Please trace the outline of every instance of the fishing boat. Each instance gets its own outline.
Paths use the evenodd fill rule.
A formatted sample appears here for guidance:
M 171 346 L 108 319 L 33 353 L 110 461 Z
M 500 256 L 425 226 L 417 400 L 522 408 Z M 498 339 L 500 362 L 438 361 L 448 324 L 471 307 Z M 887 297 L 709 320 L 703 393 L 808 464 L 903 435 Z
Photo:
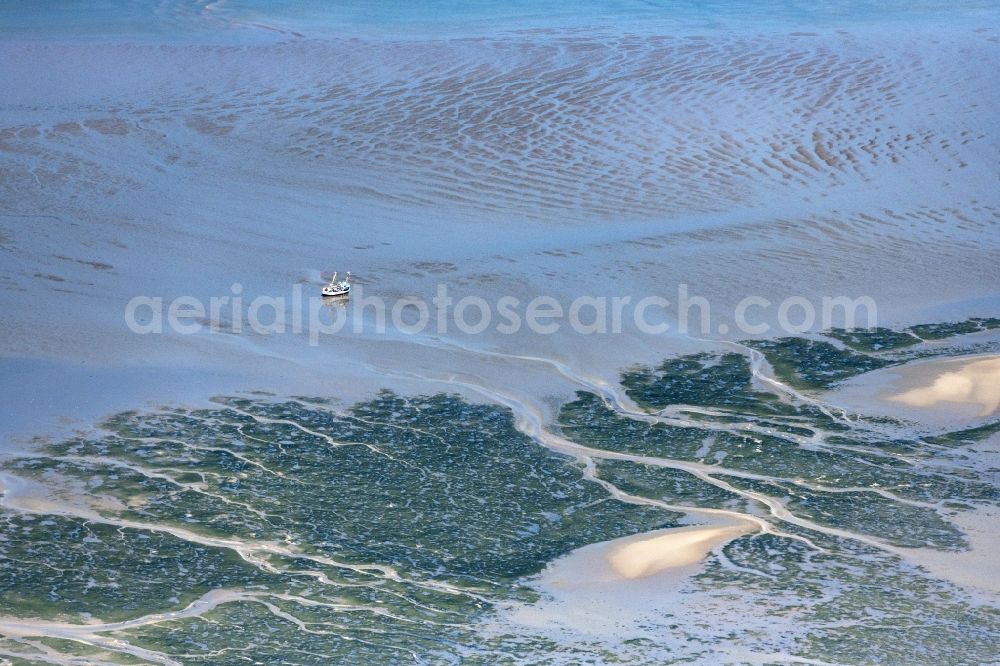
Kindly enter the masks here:
M 334 272 L 330 282 L 322 288 L 322 296 L 327 297 L 348 297 L 351 287 L 350 281 L 352 273 L 348 272 L 344 280 L 338 282 L 337 277 L 338 273 Z

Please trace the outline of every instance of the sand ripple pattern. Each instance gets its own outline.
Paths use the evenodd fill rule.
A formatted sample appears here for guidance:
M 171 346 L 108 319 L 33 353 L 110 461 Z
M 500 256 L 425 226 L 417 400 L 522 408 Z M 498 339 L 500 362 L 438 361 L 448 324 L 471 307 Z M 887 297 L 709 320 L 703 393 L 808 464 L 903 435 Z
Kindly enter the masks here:
M 909 191 L 941 186 L 970 166 L 986 179 L 995 178 L 997 146 L 991 135 L 996 94 L 987 67 L 967 67 L 966 62 L 997 62 L 997 41 L 991 30 L 949 39 L 928 55 L 923 37 L 905 39 L 890 50 L 874 37 L 793 35 L 755 39 L 740 37 L 607 36 L 599 34 L 545 31 L 502 38 L 378 43 L 358 40 L 304 41 L 249 47 L 110 45 L 30 45 L 10 55 L 15 64 L 28 60 L 63 71 L 67 57 L 98 67 L 125 60 L 123 79 L 136 78 L 131 101 L 109 108 L 91 90 L 80 93 L 87 101 L 46 123 L 0 128 L 4 191 L 44 188 L 88 178 L 87 187 L 110 182 L 109 191 L 135 186 L 134 174 L 86 154 L 82 148 L 97 141 L 121 151 L 125 144 L 152 153 L 153 161 L 167 167 L 215 161 L 219 146 L 239 155 L 246 175 L 293 166 L 300 177 L 336 177 L 329 186 L 341 194 L 409 208 L 437 207 L 524 216 L 643 217 L 726 210 L 737 204 L 762 204 L 775 195 L 810 201 L 867 184 Z M 143 74 L 127 62 L 152 62 L 155 71 Z

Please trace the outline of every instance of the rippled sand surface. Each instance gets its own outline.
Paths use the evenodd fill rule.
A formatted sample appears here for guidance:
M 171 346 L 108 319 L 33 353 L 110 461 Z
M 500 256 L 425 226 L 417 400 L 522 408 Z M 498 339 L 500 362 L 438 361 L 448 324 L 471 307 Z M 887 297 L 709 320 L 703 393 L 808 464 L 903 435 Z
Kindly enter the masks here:
M 1000 46 L 995 29 L 961 26 L 922 28 L 918 24 L 898 34 L 867 29 L 751 34 L 729 31 L 676 35 L 547 28 L 494 35 L 429 39 L 297 38 L 219 45 L 143 39 L 16 41 L 1 42 L 7 91 L 0 113 L 0 249 L 0 290 L 17 315 L 4 323 L 9 350 L 19 354 L 137 361 L 149 355 L 121 326 L 122 304 L 135 294 L 224 294 L 238 280 L 251 295 L 285 293 L 296 282 L 314 284 L 329 266 L 353 267 L 385 296 L 432 291 L 434 280 L 492 290 L 661 292 L 682 281 L 729 309 L 744 296 L 874 295 L 889 321 L 912 321 L 919 310 L 967 316 L 994 290 L 997 221 L 994 68 Z M 220 354 L 179 342 L 184 352 L 218 365 Z M 253 340 L 273 353 L 300 354 L 276 342 Z
M 272 150 L 277 160 L 264 169 L 284 177 L 282 157 L 332 169 L 350 169 L 380 180 L 340 185 L 341 193 L 388 204 L 531 216 L 628 218 L 717 212 L 783 195 L 828 210 L 819 200 L 865 183 L 913 187 L 908 178 L 956 179 L 963 169 L 989 168 L 992 87 L 988 68 L 965 65 L 996 56 L 996 35 L 987 30 L 935 38 L 937 49 L 927 52 L 928 34 L 888 37 L 880 35 L 659 36 L 545 32 L 504 37 L 377 43 L 361 40 L 304 41 L 241 47 L 29 43 L 4 46 L 15 85 L 42 72 L 52 76 L 40 88 L 14 89 L 9 107 L 60 95 L 66 110 L 39 109 L 31 123 L 3 128 L 3 146 L 12 161 L 6 187 L 87 185 L 100 177 L 109 192 L 148 184 L 78 149 L 101 137 L 120 137 L 107 147 L 132 146 L 150 151 L 147 171 L 197 165 L 207 158 L 188 151 L 242 143 L 234 158 Z M 958 211 L 958 230 L 973 231 L 994 220 L 994 200 L 966 201 Z M 933 208 L 895 211 L 890 207 L 865 212 L 872 223 L 944 214 Z M 101 103 L 106 87 L 92 87 L 81 75 L 113 65 L 117 73 L 107 81 L 115 96 L 113 108 Z

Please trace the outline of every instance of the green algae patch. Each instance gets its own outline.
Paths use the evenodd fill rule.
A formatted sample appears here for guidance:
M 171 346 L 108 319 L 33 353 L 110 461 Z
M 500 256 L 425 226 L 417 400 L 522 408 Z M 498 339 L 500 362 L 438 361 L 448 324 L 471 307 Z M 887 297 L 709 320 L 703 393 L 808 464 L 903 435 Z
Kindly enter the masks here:
M 751 603 L 755 614 L 783 630 L 746 632 L 737 639 L 758 651 L 832 662 L 845 661 L 844 646 L 867 645 L 873 662 L 981 663 L 989 642 L 955 644 L 960 634 L 993 641 L 1000 633 L 996 616 L 976 608 L 954 588 L 901 561 L 891 548 L 965 549 L 966 537 L 947 519 L 954 513 L 1000 502 L 993 473 L 964 452 L 1000 431 L 1000 422 L 931 437 L 895 420 L 844 415 L 790 391 L 778 396 L 753 377 L 752 353 L 694 354 L 623 372 L 624 391 L 647 413 L 634 414 L 584 390 L 560 408 L 554 428 L 582 448 L 579 460 L 550 450 L 517 429 L 510 410 L 442 395 L 404 397 L 390 392 L 337 411 L 322 399 L 284 399 L 263 395 L 218 398 L 209 409 L 119 413 L 92 435 L 67 438 L 4 464 L 4 472 L 48 493 L 35 504 L 6 497 L 0 511 L 0 589 L 7 617 L 61 621 L 81 629 L 84 622 L 126 622 L 100 632 L 109 642 L 95 645 L 54 635 L 0 644 L 24 663 L 44 662 L 44 651 L 105 663 L 149 663 L 128 650 L 143 650 L 187 664 L 296 663 L 663 663 L 683 644 L 709 655 L 720 635 L 668 615 L 649 618 L 664 638 L 631 638 L 623 650 L 528 632 L 482 633 L 481 626 L 510 604 L 533 604 L 541 597 L 527 582 L 556 559 L 582 546 L 691 522 L 704 512 L 732 512 L 768 522 L 774 531 L 740 537 L 712 553 L 685 593 L 696 603 Z M 786 339 L 756 344 L 783 381 L 799 388 L 817 388 L 895 361 L 910 348 L 880 330 L 873 337 L 832 341 Z M 885 627 L 897 627 L 904 646 Z
M 796 388 L 810 390 L 823 390 L 842 380 L 893 364 L 893 361 L 838 348 L 829 342 L 800 338 L 785 337 L 774 340 L 750 341 L 744 343 L 762 352 L 774 370 L 775 375 L 781 380 Z
M 77 622 L 91 616 L 107 622 L 178 610 L 213 591 L 227 590 L 236 596 L 194 617 L 153 623 L 126 630 L 132 642 L 158 652 L 189 654 L 185 663 L 238 663 L 238 642 L 248 640 L 256 655 L 314 653 L 335 661 L 392 653 L 446 654 L 470 638 L 463 626 L 501 600 L 534 598 L 518 581 L 540 571 L 548 562 L 580 546 L 671 525 L 670 512 L 619 502 L 584 477 L 574 459 L 545 449 L 514 429 L 512 415 L 505 408 L 471 404 L 447 395 L 404 398 L 387 392 L 341 413 L 301 402 L 223 398 L 217 408 L 121 414 L 104 423 L 104 435 L 54 442 L 36 456 L 10 461 L 7 471 L 52 489 L 60 507 L 83 507 L 101 517 L 50 515 L 46 511 L 0 511 L 0 587 L 7 615 Z M 334 633 L 304 634 L 293 617 L 306 626 L 336 626 Z M 232 658 L 219 660 L 217 650 L 234 650 Z
M 194 544 L 169 534 L 148 530 L 124 528 L 81 519 L 54 515 L 38 516 L 4 512 L 0 519 L 0 594 L 4 598 L 5 612 L 24 617 L 50 618 L 78 621 L 91 615 L 109 621 L 118 621 L 190 602 L 212 589 L 237 584 L 255 584 L 268 579 L 267 575 L 260 575 L 229 550 Z
M 845 380 L 870 371 L 920 358 L 969 352 L 966 347 L 940 346 L 941 342 L 958 336 L 1000 328 L 1000 318 L 972 318 L 961 322 L 922 324 L 899 330 L 880 327 L 864 329 L 851 329 L 833 328 L 814 338 L 786 337 L 776 339 L 744 341 L 744 345 L 758 350 L 764 354 L 778 379 L 800 390 L 826 390 Z
M 668 405 L 681 404 L 704 406 L 739 406 L 748 404 L 748 398 L 756 403 L 760 396 L 754 396 L 750 386 L 751 376 L 749 366 L 744 356 L 736 353 L 717 355 L 704 353 L 663 361 L 654 371 L 639 367 L 622 372 L 621 382 L 631 398 L 641 405 L 661 408 Z
M 893 351 L 913 346 L 923 342 L 920 338 L 908 331 L 897 331 L 882 327 L 847 330 L 838 328 L 823 332 L 825 336 L 838 340 L 855 351 L 866 353 Z
M 1000 319 L 994 318 L 974 318 L 959 322 L 935 323 L 916 325 L 906 330 L 924 340 L 941 340 L 962 335 L 995 329 L 1000 327 Z

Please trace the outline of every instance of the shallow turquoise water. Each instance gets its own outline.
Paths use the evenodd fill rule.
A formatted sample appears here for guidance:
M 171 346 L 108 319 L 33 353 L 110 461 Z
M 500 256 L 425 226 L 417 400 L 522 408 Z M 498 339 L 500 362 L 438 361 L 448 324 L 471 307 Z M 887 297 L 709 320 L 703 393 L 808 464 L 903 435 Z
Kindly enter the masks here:
M 277 37 L 255 28 L 270 27 L 307 36 L 338 36 L 351 35 L 405 37 L 481 34 L 540 28 L 605 28 L 613 31 L 678 30 L 738 30 L 800 28 L 825 29 L 863 25 L 870 22 L 903 23 L 910 21 L 961 20 L 988 21 L 997 14 L 997 4 L 980 0 L 946 3 L 933 0 L 878 2 L 859 0 L 836 2 L 784 2 L 773 0 L 755 2 L 635 0 L 568 2 L 563 0 L 486 2 L 472 3 L 444 0 L 417 2 L 354 0 L 344 2 L 232 1 L 115 2 L 106 0 L 86 4 L 49 0 L 42 2 L 16 0 L 0 6 L 0 36 L 49 39 L 72 38 L 188 39 L 236 42 Z

